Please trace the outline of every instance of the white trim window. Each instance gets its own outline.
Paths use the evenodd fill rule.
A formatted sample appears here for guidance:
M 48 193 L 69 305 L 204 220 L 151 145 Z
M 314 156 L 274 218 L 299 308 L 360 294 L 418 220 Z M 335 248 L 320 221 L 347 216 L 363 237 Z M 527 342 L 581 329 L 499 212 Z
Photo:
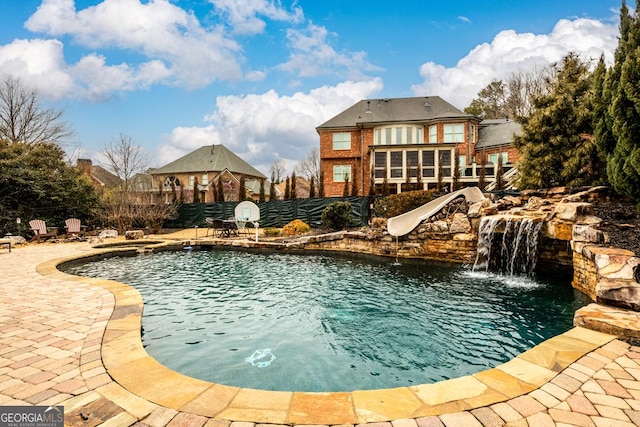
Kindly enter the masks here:
M 333 150 L 347 150 L 351 149 L 351 134 L 347 132 L 341 132 L 337 133 L 333 133 Z
M 206 173 L 204 174 L 202 174 L 201 180 L 201 184 L 204 185 L 208 185 L 209 181 L 208 178 L 208 174 Z
M 436 143 L 438 142 L 437 137 L 437 125 L 430 125 L 429 128 L 429 143 Z
M 401 125 L 403 126 L 387 127 L 383 127 L 374 129 L 374 145 L 395 145 L 410 144 L 423 143 L 423 126 L 407 125 Z
M 502 156 L 502 163 L 505 164 L 508 162 L 508 153 L 506 152 L 502 152 L 500 153 L 490 154 L 488 157 L 489 162 L 494 163 L 492 164 L 497 165 L 499 156 Z
M 464 124 L 458 123 L 460 124 L 444 124 L 444 142 L 447 143 L 455 142 L 456 143 L 464 142 Z
M 333 181 L 336 182 L 344 182 L 346 178 L 350 178 L 351 172 L 351 165 L 334 165 L 333 168 Z
M 190 175 L 189 178 L 189 187 L 193 187 L 195 182 L 195 177 L 194 175 Z

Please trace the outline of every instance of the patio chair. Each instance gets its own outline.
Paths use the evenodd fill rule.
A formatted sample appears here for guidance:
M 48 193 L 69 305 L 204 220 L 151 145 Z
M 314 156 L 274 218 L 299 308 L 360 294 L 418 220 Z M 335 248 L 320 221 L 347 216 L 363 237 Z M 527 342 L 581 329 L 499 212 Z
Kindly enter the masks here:
M 81 221 L 76 218 L 70 218 L 65 221 L 66 227 L 66 238 L 70 238 L 72 236 L 83 237 L 86 233 L 86 226 L 81 225 Z
M 0 238 L 0 245 L 7 245 L 8 247 L 9 252 L 11 252 L 11 250 L 13 242 L 10 238 Z
M 58 233 L 58 227 L 47 227 L 45 221 L 41 220 L 31 220 L 29 223 L 31 229 L 34 235 L 31 241 L 37 241 L 39 244 L 41 238 L 53 238 L 57 237 Z
M 216 232 L 219 236 L 221 234 L 223 229 L 224 229 L 224 224 L 223 220 L 206 217 L 205 221 L 207 225 L 207 231 L 206 236 L 208 236 L 209 230 L 212 229 L 212 236 L 216 238 Z

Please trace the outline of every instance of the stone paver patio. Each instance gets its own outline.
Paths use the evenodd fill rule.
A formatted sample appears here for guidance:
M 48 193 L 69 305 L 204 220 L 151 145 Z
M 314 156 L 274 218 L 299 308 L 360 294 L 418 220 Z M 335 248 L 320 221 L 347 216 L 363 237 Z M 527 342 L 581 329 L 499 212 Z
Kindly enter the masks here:
M 129 286 L 105 280 L 72 277 L 54 268 L 58 261 L 96 252 L 86 243 L 26 245 L 9 251 L 0 247 L 0 405 L 64 405 L 66 426 L 217 426 L 250 427 L 267 424 L 306 425 L 350 425 L 367 424 L 372 427 L 485 426 L 640 426 L 640 349 L 609 335 L 578 327 L 549 340 L 498 367 L 472 375 L 438 383 L 392 389 L 333 393 L 272 392 L 226 386 L 193 379 L 165 368 L 144 352 L 140 338 L 142 303 L 139 293 Z

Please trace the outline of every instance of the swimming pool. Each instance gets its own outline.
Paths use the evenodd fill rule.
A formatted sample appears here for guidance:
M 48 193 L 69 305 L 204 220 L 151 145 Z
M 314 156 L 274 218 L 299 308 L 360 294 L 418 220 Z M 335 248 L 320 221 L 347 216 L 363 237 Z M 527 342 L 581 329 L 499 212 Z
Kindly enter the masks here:
M 142 293 L 145 305 L 143 319 L 143 342 L 149 354 L 168 367 L 194 377 L 223 384 L 271 390 L 308 391 L 345 391 L 403 386 L 433 382 L 477 372 L 500 364 L 544 340 L 571 328 L 573 312 L 585 302 L 575 294 L 568 283 L 554 283 L 472 272 L 463 268 L 443 268 L 408 262 L 398 266 L 386 261 L 319 255 L 301 255 L 231 251 L 184 251 L 129 257 L 116 257 L 66 268 L 69 273 L 117 280 L 134 286 Z

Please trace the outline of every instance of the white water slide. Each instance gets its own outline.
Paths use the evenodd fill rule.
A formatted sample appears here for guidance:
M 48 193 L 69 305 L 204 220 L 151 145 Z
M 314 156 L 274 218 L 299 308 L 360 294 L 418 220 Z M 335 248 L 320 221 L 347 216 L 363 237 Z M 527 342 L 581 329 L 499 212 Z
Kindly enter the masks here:
M 391 236 L 402 236 L 407 234 L 417 227 L 421 222 L 437 213 L 439 211 L 451 201 L 461 196 L 466 198 L 467 202 L 478 202 L 485 198 L 481 190 L 477 187 L 467 187 L 443 196 L 429 202 L 424 205 L 413 210 L 397 216 L 388 219 L 387 224 L 387 230 Z

